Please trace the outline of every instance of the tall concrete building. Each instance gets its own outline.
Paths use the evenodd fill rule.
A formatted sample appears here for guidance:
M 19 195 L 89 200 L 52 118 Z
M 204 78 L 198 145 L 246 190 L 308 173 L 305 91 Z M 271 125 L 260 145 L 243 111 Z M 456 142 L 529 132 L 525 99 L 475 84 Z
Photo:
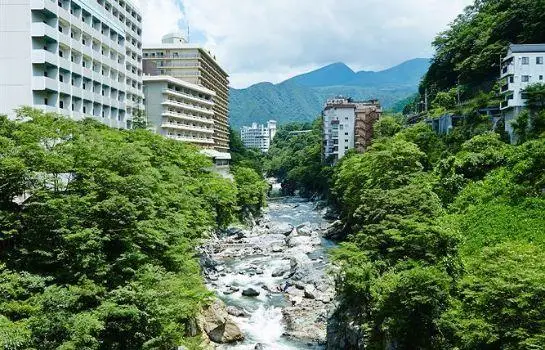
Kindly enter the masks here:
M 214 121 L 213 100 L 215 93 L 207 88 L 168 76 L 144 76 L 145 103 L 148 122 L 155 132 L 169 138 L 195 144 L 203 148 L 209 149 L 214 147 Z
M 275 136 L 277 131 L 277 122 L 273 120 L 269 120 L 266 125 L 254 123 L 250 126 L 243 126 L 241 130 L 241 139 L 244 145 L 249 148 L 256 148 L 260 150 L 264 153 L 268 152 Z
M 324 157 L 335 162 L 342 158 L 348 151 L 355 148 L 359 153 L 364 152 L 371 142 L 373 131 L 373 124 L 380 116 L 382 112 L 378 100 L 362 101 L 354 101 L 349 98 L 338 97 L 327 101 L 323 111 Z
M 524 95 L 524 91 L 529 85 L 537 83 L 545 83 L 545 44 L 523 44 L 519 45 L 511 44 L 509 48 L 507 56 L 502 60 L 501 75 L 500 79 L 501 83 L 501 92 L 504 96 L 504 100 L 501 104 L 500 108 L 505 120 L 506 131 L 510 134 L 513 140 L 513 129 L 511 124 L 525 106 L 526 102 Z
M 197 85 L 203 86 L 215 93 L 213 111 L 214 109 L 214 148 L 219 152 L 228 152 L 229 148 L 228 113 L 229 85 L 228 75 L 209 52 L 201 47 L 187 42 L 183 34 L 171 34 L 164 36 L 161 44 L 145 47 L 143 51 L 143 67 L 145 75 L 153 75 L 170 76 Z
M 92 117 L 113 127 L 124 128 L 131 127 L 132 115 L 143 108 L 142 63 L 142 48 L 141 39 L 142 17 L 138 9 L 128 0 L 0 0 L 0 113 L 12 115 L 15 108 L 26 105 L 35 107 L 48 112 L 56 112 L 77 119 Z

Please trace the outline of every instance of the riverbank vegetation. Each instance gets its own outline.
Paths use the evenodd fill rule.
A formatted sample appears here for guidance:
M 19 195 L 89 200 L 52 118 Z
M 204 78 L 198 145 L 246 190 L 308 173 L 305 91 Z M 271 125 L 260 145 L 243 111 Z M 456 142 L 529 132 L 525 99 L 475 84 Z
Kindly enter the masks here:
M 299 195 L 309 198 L 322 195 L 327 192 L 330 174 L 330 167 L 323 167 L 321 146 L 322 134 L 322 123 L 320 117 L 313 123 L 293 123 L 284 125 L 280 127 L 275 137 L 265 160 L 265 171 L 267 176 L 274 177 L 282 184 L 282 193 L 285 195 L 293 195 L 297 191 Z
M 211 295 L 204 286 L 194 248 L 213 230 L 224 227 L 239 216 L 245 205 L 255 208 L 262 203 L 253 198 L 263 198 L 263 193 L 256 194 L 246 187 L 264 183 L 260 177 L 248 176 L 243 167 L 236 170 L 235 179 L 243 178 L 245 182 L 227 180 L 209 171 L 212 163 L 194 147 L 164 138 L 144 130 L 121 131 L 112 129 L 92 120 L 77 122 L 31 109 L 21 109 L 18 122 L 0 116 L 0 348 L 7 349 L 170 349 L 192 341 L 186 335 L 190 324 L 204 304 L 211 300 Z

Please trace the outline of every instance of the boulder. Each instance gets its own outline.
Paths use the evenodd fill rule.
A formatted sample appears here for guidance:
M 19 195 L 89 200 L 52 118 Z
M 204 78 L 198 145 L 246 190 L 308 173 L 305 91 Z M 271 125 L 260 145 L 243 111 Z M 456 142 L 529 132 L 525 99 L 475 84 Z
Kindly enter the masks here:
M 245 311 L 238 308 L 234 306 L 228 306 L 227 309 L 226 309 L 229 315 L 237 317 L 247 317 L 248 315 Z
M 281 245 L 273 245 L 271 249 L 272 252 L 275 253 L 279 253 L 283 252 L 284 249 L 283 248 Z
M 224 304 L 220 300 L 216 300 L 214 303 L 204 308 L 200 316 L 199 324 L 203 332 L 207 334 L 210 340 L 216 343 L 231 343 L 243 340 L 244 336 L 239 328 L 230 317 Z
M 276 269 L 272 272 L 272 277 L 281 277 L 286 273 L 288 272 L 288 269 L 280 267 Z
M 272 234 L 281 234 L 285 236 L 289 235 L 293 230 L 294 228 L 291 224 L 283 222 L 280 222 L 276 223 L 271 223 L 269 226 L 269 233 Z
M 311 223 L 305 223 L 296 227 L 296 233 L 297 235 L 306 236 L 311 236 L 313 232 L 313 229 Z
M 245 289 L 242 291 L 242 295 L 248 297 L 256 297 L 260 295 L 260 292 L 255 289 L 250 287 L 250 288 Z
M 313 285 L 306 285 L 304 288 L 304 297 L 308 299 L 316 299 L 317 291 L 316 287 Z
M 254 350 L 263 350 L 265 349 L 263 345 L 264 344 L 259 343 L 255 345 Z

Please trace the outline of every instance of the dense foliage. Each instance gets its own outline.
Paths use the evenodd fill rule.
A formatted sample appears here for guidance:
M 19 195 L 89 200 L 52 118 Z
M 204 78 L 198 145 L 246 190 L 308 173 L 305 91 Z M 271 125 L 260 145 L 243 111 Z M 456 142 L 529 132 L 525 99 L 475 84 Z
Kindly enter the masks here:
M 545 318 L 543 252 L 545 241 L 545 161 L 545 139 L 535 137 L 518 146 L 512 146 L 502 141 L 499 134 L 485 133 L 472 137 L 455 149 L 449 147 L 447 138 L 439 138 L 424 124 L 403 128 L 392 118 L 385 118 L 377 122 L 375 144 L 364 154 L 354 154 L 344 158 L 335 169 L 332 192 L 337 199 L 348 238 L 333 255 L 341 267 L 337 288 L 341 298 L 339 313 L 348 314 L 359 327 L 368 348 L 429 349 L 535 349 L 545 347 Z
M 144 130 L 118 131 L 91 120 L 79 122 L 29 109 L 22 109 L 17 122 L 0 117 L 0 348 L 8 349 L 171 349 L 188 342 L 185 327 L 211 298 L 203 284 L 198 263 L 195 258 L 195 245 L 213 229 L 227 225 L 236 217 L 241 206 L 248 205 L 255 208 L 262 203 L 253 200 L 252 189 L 244 188 L 240 193 L 234 182 L 209 172 L 210 161 L 191 146 L 161 137 Z
M 476 0 L 474 4 L 468 7 L 452 24 L 449 29 L 439 34 L 433 43 L 436 53 L 432 60 L 432 64 L 421 85 L 421 93 L 425 88 L 433 95 L 442 91 L 448 91 L 459 84 L 463 86 L 462 92 L 464 99 L 472 97 L 480 90 L 489 91 L 499 76 L 500 68 L 500 57 L 505 56 L 509 43 L 521 44 L 526 43 L 545 43 L 545 22 L 542 15 L 545 10 L 545 5 L 544 1 L 528 0 Z
M 329 174 L 330 167 L 323 165 L 321 144 L 322 134 L 322 123 L 321 119 L 317 119 L 313 124 L 308 124 L 294 123 L 281 126 L 276 135 L 267 156 L 265 164 L 267 174 L 272 177 L 276 177 L 282 185 L 282 192 L 286 195 L 293 195 L 297 190 L 303 197 L 310 197 L 323 194 L 327 191 Z

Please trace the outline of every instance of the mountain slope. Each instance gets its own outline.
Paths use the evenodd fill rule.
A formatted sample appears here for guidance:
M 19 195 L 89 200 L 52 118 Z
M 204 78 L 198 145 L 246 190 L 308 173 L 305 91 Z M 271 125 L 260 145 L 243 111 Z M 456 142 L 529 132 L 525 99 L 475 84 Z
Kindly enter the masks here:
M 353 70 L 343 63 L 335 63 L 314 71 L 296 76 L 285 81 L 284 83 L 291 84 L 295 84 L 301 86 L 313 87 L 337 85 L 341 85 L 355 78 L 356 74 Z
M 420 80 L 429 65 L 429 59 L 414 59 L 391 68 L 378 72 L 355 72 L 343 63 L 335 63 L 311 72 L 291 78 L 279 84 L 265 83 L 260 83 L 245 89 L 231 89 L 230 106 L 230 123 L 236 129 L 254 122 L 263 123 L 270 119 L 274 119 L 281 123 L 296 121 L 311 121 L 319 115 L 325 102 L 329 98 L 340 95 L 360 99 L 378 98 L 384 108 L 390 108 L 397 102 L 408 97 L 416 92 Z

